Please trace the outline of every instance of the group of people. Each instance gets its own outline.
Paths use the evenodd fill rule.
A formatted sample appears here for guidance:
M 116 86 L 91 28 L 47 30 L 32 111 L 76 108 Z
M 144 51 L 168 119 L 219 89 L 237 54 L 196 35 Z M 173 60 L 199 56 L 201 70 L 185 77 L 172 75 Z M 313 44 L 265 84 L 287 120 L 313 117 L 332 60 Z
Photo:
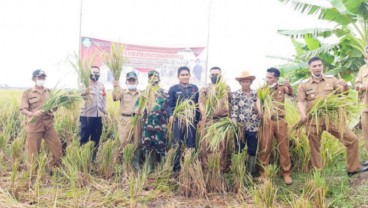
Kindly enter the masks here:
M 265 168 L 270 162 L 270 157 L 272 150 L 273 139 L 276 137 L 282 173 L 285 184 L 289 185 L 293 183 L 291 175 L 291 160 L 289 152 L 288 124 L 285 118 L 285 109 L 284 104 L 286 95 L 293 95 L 293 89 L 286 78 L 283 84 L 279 83 L 280 71 L 275 68 L 267 69 L 265 88 L 268 89 L 276 111 L 267 112 L 256 91 L 251 88 L 252 83 L 257 78 L 248 71 L 243 71 L 235 79 L 242 89 L 232 92 L 226 84 L 224 89 L 225 95 L 216 100 L 215 104 L 210 109 L 205 103 L 215 95 L 218 85 L 224 84 L 221 67 L 211 67 L 210 72 L 211 83 L 201 89 L 190 83 L 191 73 L 189 67 L 183 66 L 177 69 L 178 84 L 171 86 L 167 94 L 160 86 L 160 74 L 155 70 L 148 72 L 148 88 L 142 92 L 137 90 L 138 78 L 135 72 L 126 73 L 126 89 L 121 88 L 118 80 L 113 83 L 114 89 L 112 95 L 114 101 L 120 103 L 118 131 L 120 143 L 119 154 L 122 154 L 127 144 L 134 144 L 135 148 L 134 157 L 132 164 L 135 169 L 139 170 L 142 155 L 147 162 L 148 170 L 152 171 L 155 163 L 162 161 L 168 149 L 167 131 L 172 131 L 173 139 L 171 148 L 175 148 L 173 171 L 175 176 L 181 172 L 181 163 L 184 148 L 199 152 L 201 162 L 204 171 L 208 170 L 207 159 L 214 152 L 208 146 L 208 141 L 203 141 L 197 135 L 197 130 L 213 125 L 225 118 L 229 118 L 240 126 L 233 152 L 240 153 L 247 145 L 247 154 L 246 171 L 250 176 L 255 170 L 256 162 L 260 164 L 258 177 L 262 179 L 265 175 Z M 333 123 L 322 120 L 317 123 L 308 118 L 308 113 L 316 100 L 337 92 L 342 93 L 348 89 L 346 82 L 333 76 L 324 74 L 322 60 L 318 57 L 312 57 L 308 63 L 311 76 L 299 84 L 297 95 L 297 105 L 300 115 L 300 121 L 305 123 L 311 151 L 311 163 L 314 169 L 323 169 L 320 152 L 322 131 L 328 131 L 342 142 L 347 150 L 347 172 L 349 176 L 368 170 L 368 162 L 359 163 L 359 155 L 358 138 L 348 127 L 342 132 Z M 52 112 L 41 112 L 40 108 L 51 91 L 43 86 L 47 75 L 41 70 L 35 70 L 32 77 L 36 85 L 23 93 L 20 109 L 23 114 L 27 116 L 26 127 L 26 148 L 31 162 L 34 155 L 40 151 L 40 143 L 43 138 L 51 150 L 53 166 L 59 166 L 61 162 L 61 144 L 53 125 L 53 117 Z M 106 113 L 106 91 L 103 84 L 98 82 L 100 69 L 94 66 L 91 70 L 90 77 L 91 85 L 82 94 L 86 98 L 80 114 L 80 140 L 81 146 L 90 140 L 94 141 L 95 146 L 92 158 L 95 161 L 102 130 L 102 117 Z M 190 124 L 181 122 L 174 114 L 176 107 L 183 101 L 190 101 L 195 107 L 194 118 Z M 363 96 L 364 102 L 368 104 L 368 67 L 360 71 L 357 78 L 357 89 Z M 222 171 L 228 167 L 228 156 L 231 151 L 228 146 L 227 138 L 223 138 L 218 147 Z M 362 114 L 362 121 L 363 133 L 368 150 L 368 113 L 366 109 Z M 34 122 L 29 121 L 34 116 L 38 116 L 38 120 Z M 137 122 L 133 123 L 136 115 L 140 118 Z M 167 128 L 172 125 L 172 129 Z

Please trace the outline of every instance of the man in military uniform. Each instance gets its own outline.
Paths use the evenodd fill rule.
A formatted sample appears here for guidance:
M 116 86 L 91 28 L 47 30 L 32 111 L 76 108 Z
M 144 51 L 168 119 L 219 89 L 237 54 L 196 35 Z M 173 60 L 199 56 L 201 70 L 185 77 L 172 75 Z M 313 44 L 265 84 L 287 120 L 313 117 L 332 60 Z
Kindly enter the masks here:
M 267 69 L 267 73 L 266 78 L 267 86 L 270 90 L 270 95 L 272 98 L 272 104 L 276 112 L 272 111 L 269 119 L 264 117 L 263 118 L 262 132 L 260 140 L 260 146 L 259 159 L 262 166 L 260 172 L 262 178 L 265 174 L 264 168 L 269 164 L 271 149 L 272 151 L 273 138 L 276 137 L 277 141 L 277 148 L 280 155 L 280 162 L 282 170 L 282 174 L 284 179 L 285 184 L 290 185 L 292 184 L 292 179 L 290 174 L 291 170 L 291 163 L 289 153 L 289 143 L 287 123 L 285 119 L 285 108 L 284 110 L 285 95 L 292 95 L 293 91 L 287 79 L 286 78 L 284 84 L 279 84 L 278 82 L 280 75 L 280 71 L 275 68 Z
M 166 133 L 168 118 L 166 111 L 167 105 L 167 96 L 162 88 L 159 87 L 160 77 L 158 72 L 154 70 L 148 72 L 149 85 L 146 90 L 142 94 L 137 103 L 139 103 L 143 95 L 147 101 L 147 105 L 142 109 L 136 108 L 135 112 L 138 114 L 143 114 L 142 118 L 143 122 L 142 149 L 146 156 L 146 161 L 148 158 L 148 172 L 153 171 L 154 164 L 156 160 L 161 161 L 165 155 L 167 142 L 166 137 Z
M 220 83 L 221 79 L 221 68 L 217 67 L 212 67 L 210 70 L 210 74 L 211 82 L 208 86 L 200 90 L 199 101 L 199 108 L 201 115 L 201 119 L 199 123 L 200 127 L 203 128 L 207 125 L 210 125 L 217 122 L 221 119 L 229 116 L 229 108 L 231 97 L 231 91 L 229 86 L 227 86 L 227 96 L 222 97 L 217 103 L 217 106 L 209 112 L 206 112 L 205 105 L 206 99 L 210 99 L 209 96 L 214 96 L 213 90 L 216 90 L 216 86 Z M 228 168 L 227 139 L 228 138 L 224 138 L 220 144 L 219 149 L 221 159 L 221 166 L 222 170 L 226 170 Z M 201 140 L 200 155 L 202 165 L 204 170 L 208 170 L 208 164 L 207 166 L 208 158 L 209 154 L 212 154 L 212 152 L 209 148 L 207 142 Z M 205 114 L 208 113 L 208 115 Z
M 312 76 L 301 83 L 298 89 L 298 109 L 301 117 L 300 122 L 306 122 L 306 129 L 307 129 L 311 153 L 312 166 L 316 169 L 323 169 L 320 152 L 321 137 L 322 131 L 327 131 L 337 138 L 340 138 L 347 150 L 347 165 L 348 177 L 360 172 L 367 171 L 368 167 L 360 167 L 359 158 L 358 138 L 350 129 L 346 128 L 343 133 L 332 124 L 328 125 L 323 121 L 322 117 L 318 125 L 315 121 L 308 120 L 307 113 L 312 107 L 317 98 L 322 98 L 326 97 L 338 89 L 341 93 L 349 89 L 345 81 L 337 79 L 331 75 L 323 75 L 323 65 L 321 59 L 318 57 L 313 57 L 308 62 L 309 68 Z
M 198 105 L 198 86 L 189 83 L 190 75 L 190 70 L 187 66 L 183 66 L 178 69 L 178 75 L 179 83 L 169 88 L 168 96 L 168 104 L 167 113 L 170 118 L 170 122 L 173 122 L 173 148 L 176 148 L 176 151 L 174 159 L 174 165 L 173 169 L 174 173 L 178 173 L 181 169 L 180 165 L 181 153 L 182 153 L 181 148 L 184 141 L 184 137 L 186 137 L 186 148 L 195 148 L 196 127 L 199 117 L 199 111 L 194 112 L 196 116 L 193 121 L 193 124 L 189 126 L 185 126 L 184 124 L 180 124 L 179 120 L 177 119 L 174 121 L 173 114 L 177 104 L 181 103 L 185 100 L 191 100 L 193 105 Z
M 361 122 L 363 137 L 365 141 L 365 145 L 368 152 L 368 106 L 367 108 L 368 102 L 368 63 L 368 45 L 365 50 L 365 60 L 366 64 L 363 65 L 360 69 L 357 75 L 355 83 L 356 89 L 359 93 L 359 98 L 360 100 L 365 106 L 361 114 Z M 368 166 L 368 160 L 364 161 L 361 165 Z
M 126 90 L 122 90 L 119 85 L 119 81 L 114 81 L 114 90 L 112 96 L 114 101 L 120 101 L 120 121 L 118 127 L 119 138 L 120 142 L 119 153 L 119 158 L 123 154 L 123 150 L 126 145 L 130 143 L 133 143 L 135 147 L 134 158 L 132 162 L 133 166 L 136 170 L 140 170 L 139 164 L 140 160 L 141 136 L 141 126 L 139 121 L 136 126 L 132 127 L 131 122 L 134 115 L 135 105 L 137 101 L 140 94 L 137 89 L 138 79 L 136 72 L 130 72 L 126 74 L 126 82 L 127 88 Z
M 38 69 L 33 72 L 32 77 L 33 82 L 35 82 L 35 86 L 32 88 L 25 91 L 22 96 L 20 109 L 22 114 L 27 117 L 25 126 L 26 128 L 26 151 L 28 152 L 29 162 L 31 165 L 34 161 L 34 156 L 39 153 L 42 139 L 46 142 L 52 154 L 52 159 L 51 163 L 52 167 L 57 167 L 61 164 L 62 149 L 60 140 L 54 128 L 53 121 L 53 116 L 52 112 L 43 112 L 40 110 L 43 104 L 47 99 L 50 93 L 50 90 L 44 87 L 44 85 L 46 78 L 46 73 L 42 70 Z
M 94 148 L 92 156 L 92 161 L 95 162 L 96 156 L 98 149 L 103 126 L 102 121 L 102 116 L 107 114 L 106 107 L 106 93 L 104 85 L 100 82 L 98 82 L 100 75 L 100 68 L 96 66 L 92 66 L 90 73 L 90 87 L 85 90 L 82 94 L 85 100 L 84 105 L 81 109 L 80 116 L 80 144 L 82 145 L 86 143 L 91 139 L 94 143 Z

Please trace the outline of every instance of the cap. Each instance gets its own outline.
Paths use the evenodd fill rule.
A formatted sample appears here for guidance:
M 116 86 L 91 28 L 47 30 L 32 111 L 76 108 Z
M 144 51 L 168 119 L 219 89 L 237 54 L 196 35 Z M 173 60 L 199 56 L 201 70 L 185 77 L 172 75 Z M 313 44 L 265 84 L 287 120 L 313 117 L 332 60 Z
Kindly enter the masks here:
M 137 79 L 137 74 L 134 72 L 128 72 L 126 75 L 126 79 L 128 80 L 129 79 Z
M 152 70 L 148 72 L 148 77 L 155 76 L 159 77 L 159 72 L 155 70 Z
M 38 70 L 33 71 L 32 77 L 35 78 L 36 77 L 43 76 L 47 77 L 46 73 L 42 70 L 40 69 L 36 69 Z

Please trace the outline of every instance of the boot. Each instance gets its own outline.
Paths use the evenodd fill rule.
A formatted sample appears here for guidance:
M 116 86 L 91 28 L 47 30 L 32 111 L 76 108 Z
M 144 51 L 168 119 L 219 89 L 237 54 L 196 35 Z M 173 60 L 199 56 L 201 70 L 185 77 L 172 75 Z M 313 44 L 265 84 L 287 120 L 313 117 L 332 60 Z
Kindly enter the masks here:
M 138 148 L 137 148 L 134 153 L 134 158 L 132 162 L 132 164 L 134 168 L 137 172 L 140 170 L 140 163 L 139 165 L 141 158 L 141 150 Z
M 248 159 L 246 166 L 246 172 L 250 175 L 248 176 L 252 176 L 252 174 L 254 170 L 256 161 L 256 157 L 254 156 L 249 156 Z
M 287 185 L 291 185 L 293 183 L 290 173 L 283 173 L 284 183 Z

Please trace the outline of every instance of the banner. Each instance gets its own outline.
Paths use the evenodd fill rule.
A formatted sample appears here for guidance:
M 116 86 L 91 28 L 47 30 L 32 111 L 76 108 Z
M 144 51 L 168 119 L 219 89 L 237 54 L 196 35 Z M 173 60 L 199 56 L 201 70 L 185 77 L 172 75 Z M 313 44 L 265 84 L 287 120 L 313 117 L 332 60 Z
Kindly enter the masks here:
M 122 75 L 120 79 L 122 83 L 125 82 L 125 76 L 127 72 L 134 71 L 138 74 L 140 85 L 145 85 L 147 82 L 147 72 L 151 70 L 157 70 L 160 74 L 161 82 L 161 86 L 167 89 L 171 86 L 178 83 L 177 74 L 177 69 L 181 66 L 188 66 L 191 70 L 191 77 L 190 82 L 199 86 L 203 86 L 206 81 L 206 74 L 207 64 L 206 58 L 207 52 L 205 47 L 170 48 L 164 47 L 157 47 L 137 45 L 122 43 L 118 43 L 124 45 L 124 50 L 123 55 L 125 59 Z M 100 55 L 103 52 L 110 52 L 112 42 L 109 41 L 86 37 L 81 37 L 81 59 L 88 59 L 94 56 L 94 65 L 98 66 L 102 68 L 105 66 Z M 112 76 L 110 74 L 107 79 L 111 82 Z

